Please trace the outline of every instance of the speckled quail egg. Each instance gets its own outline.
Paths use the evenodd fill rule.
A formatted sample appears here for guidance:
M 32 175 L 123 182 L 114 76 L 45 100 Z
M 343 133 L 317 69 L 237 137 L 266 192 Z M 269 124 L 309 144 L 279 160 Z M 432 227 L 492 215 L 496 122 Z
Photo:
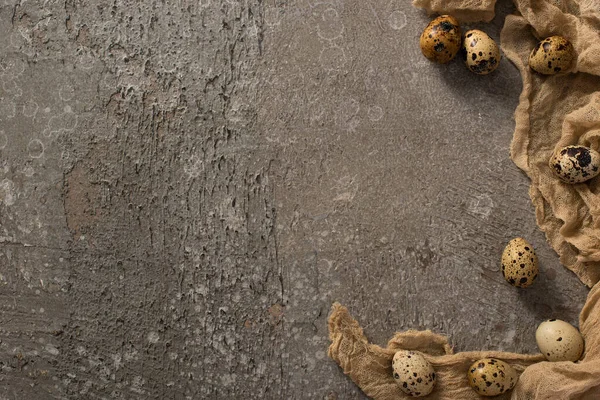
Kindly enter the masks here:
M 572 184 L 584 182 L 593 178 L 600 174 L 600 154 L 594 150 L 584 146 L 572 145 L 560 149 L 554 153 L 549 162 L 549 164 L 556 176 L 560 178 L 563 182 Z
M 508 364 L 501 360 L 490 358 L 486 358 L 477 361 L 470 366 L 468 373 L 468 380 L 471 387 L 480 395 L 490 397 L 499 395 L 512 389 L 515 385 L 518 379 L 517 372 Z
M 536 47 L 532 51 L 529 58 L 529 65 L 531 69 L 541 74 L 548 75 L 552 75 L 563 71 L 567 71 L 571 68 L 576 57 L 575 50 L 572 44 L 566 38 L 559 36 L 551 36 L 538 43 Z
M 444 64 L 449 62 L 455 57 L 459 50 L 461 45 L 461 32 L 458 21 L 450 15 L 443 15 L 430 22 L 424 30 L 420 38 L 420 45 L 423 55 L 428 59 L 437 63 Z
M 536 331 L 536 341 L 541 353 L 550 361 L 578 361 L 582 354 L 584 349 L 584 341 L 582 336 L 577 329 L 565 321 L 555 319 L 551 319 L 541 323 Z
M 486 75 L 494 71 L 499 65 L 501 58 L 500 51 L 495 41 L 484 32 L 479 30 L 469 30 L 465 35 L 463 42 L 463 57 L 467 67 L 473 72 L 480 75 Z
M 396 382 L 404 393 L 414 397 L 420 397 L 428 395 L 432 391 L 436 381 L 436 374 L 431 364 L 419 352 L 402 350 L 395 353 L 392 364 L 393 370 L 393 375 Z
M 502 254 L 501 262 L 502 264 L 501 268 L 504 278 L 512 285 L 521 288 L 525 288 L 533 284 L 539 273 L 538 260 L 532 245 L 522 238 L 515 238 L 510 241 L 505 248 Z

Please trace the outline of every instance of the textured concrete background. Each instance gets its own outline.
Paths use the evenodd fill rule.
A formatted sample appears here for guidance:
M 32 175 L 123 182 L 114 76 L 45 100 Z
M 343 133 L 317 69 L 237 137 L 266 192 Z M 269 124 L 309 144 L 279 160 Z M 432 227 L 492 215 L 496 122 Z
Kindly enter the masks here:
M 426 328 L 449 335 L 457 350 L 490 349 L 535 352 L 535 325 L 548 316 L 575 322 L 587 290 L 561 266 L 535 225 L 526 178 L 507 157 L 521 81 L 515 68 L 505 59 L 496 73 L 487 77 L 475 77 L 458 62 L 444 67 L 430 64 L 420 54 L 417 38 L 429 19 L 406 1 L 155 0 L 140 2 L 112 1 L 2 0 L 0 8 L 0 399 L 363 399 L 363 395 L 327 357 L 327 313 L 333 300 L 347 305 L 374 341 L 383 344 L 397 330 Z M 543 271 L 534 287 L 520 291 L 503 282 L 498 261 L 506 241 L 519 234 L 536 246 Z M 499 17 L 490 25 L 479 25 L 496 38 L 509 5 L 501 1 Z

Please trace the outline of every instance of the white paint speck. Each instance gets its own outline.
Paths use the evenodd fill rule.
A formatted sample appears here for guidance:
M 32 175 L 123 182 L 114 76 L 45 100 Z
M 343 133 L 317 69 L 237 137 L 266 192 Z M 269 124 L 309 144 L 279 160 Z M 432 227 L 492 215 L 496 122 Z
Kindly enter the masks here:
M 35 173 L 35 170 L 30 164 L 23 169 L 23 174 L 28 177 L 32 177 Z
M 66 85 L 59 89 L 59 95 L 60 99 L 64 101 L 68 101 L 70 100 L 74 97 L 75 91 L 73 87 L 69 85 Z
M 82 68 L 88 70 L 93 68 L 94 67 L 95 59 L 91 54 L 84 54 L 79 57 L 78 61 L 78 65 Z
M 467 211 L 471 214 L 479 216 L 485 219 L 487 219 L 491 213 L 494 207 L 494 203 L 491 197 L 487 194 L 482 194 L 474 197 L 469 200 Z
M 44 144 L 38 139 L 34 139 L 29 142 L 29 143 L 27 147 L 28 148 L 29 156 L 32 158 L 37 159 L 42 157 L 44 153 Z
M 236 380 L 237 379 L 236 374 L 224 374 L 221 378 L 221 382 L 224 387 L 227 387 L 232 385 L 235 384 Z
M 407 24 L 407 17 L 406 15 L 403 11 L 397 10 L 390 14 L 388 21 L 391 28 L 395 30 L 399 30 L 404 28 Z
M 52 345 L 50 344 L 46 344 L 45 349 L 47 352 L 53 355 L 57 355 L 60 353 L 58 349 Z
M 114 367 L 117 371 L 122 365 L 122 358 L 121 354 L 116 353 L 112 355 L 113 363 L 114 363 Z
M 147 338 L 150 343 L 155 344 L 159 341 L 160 337 L 158 333 L 153 331 L 148 334 Z
M 341 37 L 345 29 L 342 21 L 337 11 L 333 8 L 329 8 L 321 14 L 320 18 L 317 23 L 317 34 L 321 39 L 328 40 L 333 40 Z
M 368 114 L 368 118 L 372 121 L 378 121 L 382 119 L 383 115 L 383 111 L 381 107 L 379 106 L 370 106 L 367 113 Z
M 132 383 L 130 389 L 132 391 L 139 394 L 144 394 L 144 390 L 142 388 L 146 381 L 142 376 L 136 376 L 132 379 Z
M 30 118 L 34 118 L 37 113 L 39 108 L 38 104 L 34 101 L 27 101 L 23 106 L 23 115 Z
M 200 176 L 204 171 L 204 163 L 202 159 L 195 155 L 192 155 L 188 160 L 184 166 L 184 171 L 188 176 L 192 178 L 196 178 Z
M 4 131 L 0 131 L 0 149 L 4 149 L 8 143 L 8 139 L 7 136 Z
M 135 350 L 133 350 L 125 353 L 124 356 L 125 361 L 127 362 L 138 359 L 137 354 L 139 353 Z
M 505 339 L 504 337 L 503 342 L 508 343 L 513 343 L 514 339 L 516 335 L 516 330 L 512 329 L 506 332 L 506 334 Z
M 4 204 L 8 206 L 12 206 L 16 201 L 18 194 L 15 189 L 14 182 L 8 179 L 5 179 L 0 182 L 0 199 Z

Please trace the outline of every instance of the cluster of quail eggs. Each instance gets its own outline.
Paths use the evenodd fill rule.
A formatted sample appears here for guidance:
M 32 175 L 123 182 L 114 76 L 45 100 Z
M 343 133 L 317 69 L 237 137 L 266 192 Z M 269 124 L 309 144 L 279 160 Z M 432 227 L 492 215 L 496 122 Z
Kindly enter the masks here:
M 584 341 L 579 331 L 567 322 L 555 319 L 551 319 L 541 323 L 536 331 L 536 341 L 540 350 L 548 361 L 557 362 L 562 361 L 575 362 L 581 357 L 584 347 Z M 467 375 L 470 386 L 480 395 L 486 397 L 493 397 L 507 392 L 515 386 L 518 380 L 518 375 L 515 369 L 504 361 L 492 358 L 485 358 L 474 362 L 469 368 Z
M 600 174 L 600 154 L 595 150 L 585 146 L 577 145 L 572 145 L 556 149 L 549 161 L 549 167 L 560 180 L 568 184 L 577 184 L 589 181 Z M 553 75 L 571 70 L 576 59 L 576 54 L 573 44 L 567 39 L 560 36 L 551 36 L 539 42 L 530 53 L 529 60 L 529 65 L 532 70 L 542 75 Z
M 538 327 L 535 334 L 537 344 L 540 351 L 548 361 L 555 362 L 561 361 L 576 362 L 581 358 L 584 348 L 584 340 L 577 328 L 562 320 L 553 319 L 542 322 Z M 401 350 L 394 355 L 392 365 L 394 379 L 404 393 L 413 397 L 421 397 L 429 395 L 434 389 L 436 381 L 436 374 L 434 368 L 421 352 Z M 481 396 L 488 397 L 498 396 L 513 389 L 518 380 L 518 374 L 512 366 L 503 360 L 492 358 L 484 358 L 473 362 L 466 373 L 468 382 L 475 392 Z M 506 281 L 513 286 L 520 288 L 527 288 L 533 284 L 539 274 L 538 258 L 532 245 L 525 239 L 519 237 L 510 240 L 502 252 L 501 261 L 501 271 Z
M 535 334 L 537 344 L 540 351 L 548 361 L 555 362 L 563 361 L 570 362 L 577 362 L 581 357 L 584 350 L 584 340 L 577 328 L 564 321 L 556 319 L 551 319 L 541 323 L 538 327 Z M 592 179 L 600 174 L 600 155 L 596 150 L 576 144 L 556 149 L 549 161 L 549 166 L 557 177 L 566 184 L 576 184 L 583 183 Z M 560 36 L 551 36 L 539 42 L 532 51 L 529 57 L 529 65 L 532 70 L 543 75 L 553 75 L 563 72 L 568 72 L 573 66 L 576 59 L 575 49 L 569 40 Z M 515 246 L 520 246 L 521 250 L 517 252 L 517 256 L 523 255 L 525 262 L 525 270 L 531 269 L 534 280 L 537 275 L 537 258 L 534 253 L 526 252 L 529 247 L 534 252 L 530 245 L 524 246 L 525 240 L 517 238 L 511 241 L 505 250 L 502 260 L 504 273 L 507 263 L 519 263 L 518 258 L 515 262 Z M 504 274 L 506 279 L 517 279 L 511 274 Z M 525 260 L 530 255 L 531 267 Z M 513 248 L 509 249 L 512 242 Z M 518 265 L 523 268 L 523 263 Z
M 442 15 L 430 22 L 420 37 L 420 45 L 423 55 L 431 61 L 442 64 L 450 63 L 460 51 L 468 70 L 480 75 L 487 75 L 497 68 L 501 59 L 500 51 L 495 41 L 481 30 L 469 30 L 463 35 L 458 21 L 452 16 Z M 551 319 L 541 323 L 536 330 L 536 341 L 540 351 L 548 361 L 578 361 L 583 354 L 584 340 L 578 329 L 563 320 Z M 394 354 L 392 365 L 394 379 L 404 393 L 414 397 L 428 396 L 434 389 L 436 378 L 435 370 L 424 354 L 416 351 L 401 350 Z M 580 146 L 568 146 L 556 150 L 548 165 L 563 182 L 573 184 L 585 182 L 600 174 L 600 154 L 591 148 Z M 485 358 L 473 362 L 466 373 L 470 385 L 480 396 L 491 397 L 508 392 L 516 385 L 519 375 L 511 365 L 501 359 Z M 532 285 L 539 274 L 538 259 L 533 246 L 526 240 L 520 237 L 511 240 L 506 246 L 501 257 L 501 270 L 506 282 L 518 288 L 526 288 Z M 529 58 L 530 68 L 541 75 L 552 75 L 571 70 L 576 57 L 574 47 L 567 39 L 559 36 L 552 36 L 541 41 L 532 51 Z
M 569 184 L 578 184 L 591 180 L 600 174 L 600 154 L 595 150 L 580 144 L 557 148 L 549 160 L 549 166 L 555 175 L 563 182 Z M 575 47 L 565 38 L 560 36 L 551 36 L 539 42 L 532 51 L 529 57 L 529 65 L 532 70 L 543 75 L 553 75 L 571 70 L 576 59 Z
M 568 184 L 577 184 L 589 181 L 600 174 L 600 153 L 588 147 L 579 145 L 571 145 L 559 148 L 554 152 L 549 161 L 549 167 L 560 180 Z M 571 70 L 576 59 L 575 47 L 565 38 L 560 36 L 551 36 L 539 42 L 531 52 L 529 58 L 529 65 L 532 70 L 542 75 L 553 75 Z
M 576 362 L 581 358 L 584 348 L 584 340 L 578 329 L 563 320 L 551 319 L 541 323 L 536 330 L 535 336 L 538 347 L 540 351 L 548 361 L 555 362 L 563 361 L 570 362 Z M 424 354 L 414 351 L 401 350 L 394 354 L 392 363 L 393 375 L 395 381 L 403 392 L 412 397 L 421 397 L 429 395 L 434 389 L 436 381 L 436 373 L 431 363 L 426 359 Z M 500 395 L 513 389 L 517 382 L 519 376 L 515 369 L 508 363 L 502 360 L 494 358 L 484 358 L 473 362 L 466 372 L 468 383 L 479 396 L 492 397 Z M 532 245 L 523 238 L 514 238 L 506 246 L 501 257 L 501 270 L 506 281 L 517 288 L 526 288 L 533 284 L 539 273 L 538 258 Z
M 445 64 L 453 60 L 460 51 L 467 67 L 473 72 L 480 75 L 485 75 L 494 71 L 499 65 L 501 58 L 499 47 L 493 39 L 483 31 L 475 29 L 469 30 L 463 35 L 458 21 L 450 15 L 441 15 L 430 22 L 420 36 L 420 45 L 423 55 L 428 59 L 436 63 Z M 532 51 L 529 58 L 529 64 L 531 69 L 543 75 L 552 75 L 562 72 L 566 72 L 571 69 L 576 59 L 575 49 L 568 39 L 560 36 L 551 36 L 538 43 Z
M 459 23 L 454 17 L 447 15 L 442 15 L 429 23 L 423 32 L 420 38 L 420 45 L 423 55 L 430 60 L 437 63 L 445 64 L 454 59 L 459 52 L 461 52 L 465 64 L 470 71 L 480 75 L 486 75 L 494 71 L 499 65 L 501 58 L 500 51 L 495 41 L 484 32 L 477 29 L 466 31 L 463 38 Z
M 474 73 L 481 75 L 486 75 L 494 71 L 499 65 L 501 58 L 500 51 L 495 41 L 483 31 L 475 29 L 462 33 L 459 22 L 453 17 L 449 15 L 443 15 L 436 18 L 429 23 L 420 36 L 420 46 L 423 54 L 427 59 L 440 64 L 445 64 L 451 61 L 460 53 L 468 69 Z M 600 153 L 588 147 L 577 145 L 558 148 L 552 156 L 549 162 L 549 167 L 560 180 L 568 184 L 577 184 L 589 181 L 600 174 Z M 539 42 L 532 50 L 529 57 L 529 66 L 533 71 L 546 76 L 567 72 L 571 70 L 577 58 L 574 47 L 569 40 L 561 36 L 550 36 Z

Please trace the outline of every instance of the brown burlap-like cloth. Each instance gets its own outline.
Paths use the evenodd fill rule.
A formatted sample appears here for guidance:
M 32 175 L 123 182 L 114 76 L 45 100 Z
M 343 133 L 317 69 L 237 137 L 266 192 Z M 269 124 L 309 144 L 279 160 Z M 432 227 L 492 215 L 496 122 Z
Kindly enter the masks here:
M 471 362 L 483 357 L 495 357 L 505 360 L 522 373 L 516 388 L 498 399 L 600 399 L 600 303 L 600 240 L 600 177 L 580 185 L 566 185 L 554 177 L 547 163 L 555 148 L 578 143 L 600 150 L 600 0 L 514 0 L 519 14 L 507 17 L 501 35 L 501 47 L 506 57 L 516 65 L 522 75 L 523 89 L 515 115 L 516 125 L 511 150 L 511 158 L 531 179 L 530 195 L 536 210 L 537 222 L 560 257 L 560 261 L 592 289 L 580 316 L 580 329 L 586 341 L 585 355 L 580 362 L 544 362 L 542 356 L 492 352 L 468 352 L 453 354 L 445 337 L 426 331 L 411 331 L 399 333 L 389 341 L 387 348 L 369 344 L 358 324 L 340 304 L 334 304 L 329 320 L 330 344 L 329 354 L 368 396 L 378 400 L 409 398 L 396 385 L 391 375 L 391 362 L 394 352 L 399 349 L 421 350 L 436 369 L 438 380 L 433 393 L 427 398 L 455 400 L 480 398 L 467 384 L 466 371 Z M 572 41 L 578 54 L 577 63 L 569 73 L 546 77 L 531 72 L 527 61 L 530 52 L 538 40 L 551 35 L 561 35 Z M 463 22 L 488 21 L 493 19 L 495 0 L 414 0 L 413 4 L 431 13 L 452 14 Z

